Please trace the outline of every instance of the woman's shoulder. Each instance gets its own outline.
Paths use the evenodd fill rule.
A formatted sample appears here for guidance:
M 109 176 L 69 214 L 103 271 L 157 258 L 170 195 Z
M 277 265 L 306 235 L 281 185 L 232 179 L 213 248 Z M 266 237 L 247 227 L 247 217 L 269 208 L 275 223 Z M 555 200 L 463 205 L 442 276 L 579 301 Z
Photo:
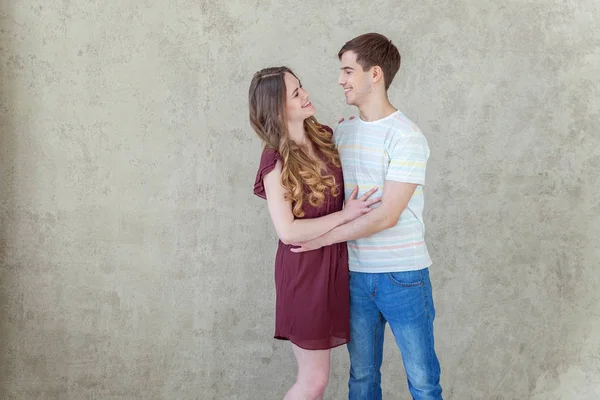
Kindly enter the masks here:
M 323 124 L 320 124 L 322 129 L 323 129 L 329 133 L 329 134 L 333 134 L 333 129 L 327 125 Z
M 264 177 L 274 169 L 276 165 L 277 161 L 281 159 L 279 152 L 275 149 L 269 147 L 265 147 L 262 153 L 260 162 L 256 176 L 254 186 L 254 193 L 258 196 L 262 198 L 266 199 L 266 195 L 264 186 L 263 181 Z
M 261 157 L 261 165 L 264 164 L 269 164 L 274 163 L 278 160 L 281 160 L 282 158 L 278 150 L 271 147 L 265 147 L 262 152 Z

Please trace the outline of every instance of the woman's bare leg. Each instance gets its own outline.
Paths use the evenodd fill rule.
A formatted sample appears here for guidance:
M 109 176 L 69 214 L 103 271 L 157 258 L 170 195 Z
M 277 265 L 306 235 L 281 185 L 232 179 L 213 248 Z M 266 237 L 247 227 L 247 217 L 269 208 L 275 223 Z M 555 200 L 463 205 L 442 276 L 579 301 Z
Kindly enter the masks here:
M 300 348 L 292 343 L 292 347 L 297 360 L 298 368 L 297 380 L 285 395 L 284 400 L 321 400 L 326 386 L 328 382 L 330 365 L 330 350 L 308 350 Z

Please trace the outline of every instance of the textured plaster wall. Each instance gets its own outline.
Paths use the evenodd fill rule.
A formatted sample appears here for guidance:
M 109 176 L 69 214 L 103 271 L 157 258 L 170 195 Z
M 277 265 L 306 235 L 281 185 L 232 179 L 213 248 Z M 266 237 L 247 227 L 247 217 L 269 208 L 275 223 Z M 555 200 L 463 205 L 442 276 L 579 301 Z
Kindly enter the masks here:
M 296 69 L 318 108 L 317 117 L 329 124 L 356 111 L 344 105 L 342 91 L 336 86 L 339 47 L 348 39 L 370 30 L 388 34 L 401 49 L 403 64 L 389 95 L 394 103 L 417 122 L 427 136 L 432 152 L 426 189 L 428 241 L 435 264 L 431 270 L 438 313 L 436 335 L 445 399 L 600 399 L 600 182 L 600 4 L 597 0 L 431 1 L 301 1 L 167 1 L 1 0 L 0 15 L 0 399 L 278 399 L 294 380 L 295 364 L 288 344 L 273 340 L 274 299 L 272 269 L 276 240 L 264 202 L 252 195 L 252 185 L 261 147 L 247 123 L 247 88 L 252 74 L 264 66 L 286 64 Z M 388 332 L 383 377 L 385 398 L 408 398 L 401 360 Z M 344 399 L 349 361 L 345 347 L 334 350 L 331 378 L 326 399 Z

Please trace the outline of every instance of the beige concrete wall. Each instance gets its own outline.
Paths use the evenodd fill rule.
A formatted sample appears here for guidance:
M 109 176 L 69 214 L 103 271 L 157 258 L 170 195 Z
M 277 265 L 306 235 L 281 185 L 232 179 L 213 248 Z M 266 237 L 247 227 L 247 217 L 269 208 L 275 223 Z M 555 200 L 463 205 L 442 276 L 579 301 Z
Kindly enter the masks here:
M 276 240 L 264 202 L 251 194 L 261 146 L 247 123 L 247 90 L 252 74 L 261 67 L 284 64 L 296 69 L 318 108 L 317 117 L 328 124 L 353 113 L 336 84 L 338 70 L 337 51 L 345 41 L 361 33 L 375 30 L 391 37 L 401 50 L 404 61 L 390 92 L 391 101 L 421 126 L 432 149 L 426 192 L 428 241 L 435 264 L 431 270 L 437 309 L 436 334 L 445 399 L 600 399 L 600 272 L 600 185 L 597 180 L 600 166 L 600 6 L 597 0 L 433 1 L 309 1 L 289 3 L 269 1 L 49 1 L 0 1 L 0 399 L 278 399 L 293 381 L 296 368 L 288 344 L 273 341 L 273 263 Z M 386 399 L 409 398 L 400 356 L 388 335 L 384 364 L 384 393 Z M 344 399 L 349 361 L 345 348 L 335 349 L 327 399 Z

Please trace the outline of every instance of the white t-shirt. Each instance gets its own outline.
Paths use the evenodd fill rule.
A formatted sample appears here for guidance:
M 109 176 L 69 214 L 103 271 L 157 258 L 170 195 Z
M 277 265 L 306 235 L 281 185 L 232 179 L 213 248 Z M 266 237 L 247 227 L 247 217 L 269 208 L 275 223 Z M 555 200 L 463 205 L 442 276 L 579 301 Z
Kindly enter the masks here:
M 345 195 L 347 199 L 355 186 L 359 186 L 358 196 L 376 186 L 381 190 L 372 196 L 381 196 L 385 180 L 419 184 L 396 225 L 366 238 L 348 241 L 349 267 L 351 271 L 377 273 L 417 270 L 429 267 L 432 263 L 424 239 L 425 229 L 423 221 L 424 197 L 422 187 L 425 183 L 426 165 L 430 153 L 427 141 L 418 126 L 397 110 L 396 112 L 382 119 L 368 123 L 358 118 L 345 121 L 338 125 L 334 133 L 334 140 L 339 152 L 344 176 Z

